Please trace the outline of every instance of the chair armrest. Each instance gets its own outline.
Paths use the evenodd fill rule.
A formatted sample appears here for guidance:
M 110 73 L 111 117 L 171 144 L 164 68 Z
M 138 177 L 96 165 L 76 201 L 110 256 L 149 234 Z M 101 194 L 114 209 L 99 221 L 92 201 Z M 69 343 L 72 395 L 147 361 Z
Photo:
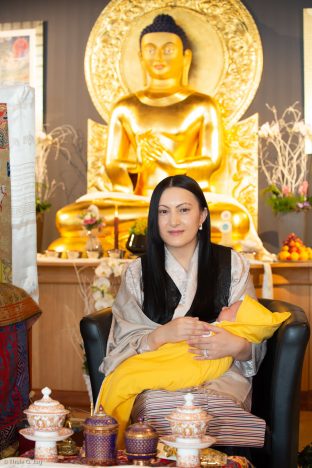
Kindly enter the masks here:
M 90 377 L 93 399 L 94 404 L 95 404 L 104 376 L 98 369 L 106 354 L 107 343 L 112 320 L 112 315 L 111 308 L 107 308 L 83 317 L 80 323 L 80 331 L 83 339 L 89 373 Z
M 290 311 L 292 316 L 285 322 L 281 326 L 267 342 L 267 352 L 258 372 L 253 381 L 253 401 L 252 412 L 266 420 L 271 432 L 271 447 L 270 466 L 287 468 L 297 466 L 297 457 L 299 433 L 300 389 L 303 362 L 304 356 L 310 333 L 310 328 L 304 311 L 299 307 L 283 301 L 261 299 L 261 303 L 273 312 Z

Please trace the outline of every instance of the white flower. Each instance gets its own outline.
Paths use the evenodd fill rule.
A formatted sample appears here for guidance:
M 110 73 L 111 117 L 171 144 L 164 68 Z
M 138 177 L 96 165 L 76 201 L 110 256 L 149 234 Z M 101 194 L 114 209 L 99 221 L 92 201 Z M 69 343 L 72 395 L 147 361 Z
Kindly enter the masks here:
M 117 262 L 112 265 L 112 267 L 113 273 L 115 277 L 121 276 L 122 272 L 123 272 L 124 264 L 120 263 L 122 262 Z
M 124 266 L 125 265 L 118 260 L 119 259 L 109 258 L 108 261 L 108 263 L 111 269 L 111 273 L 116 277 L 120 276 L 122 273 Z
M 101 308 L 111 307 L 113 303 L 114 299 L 114 298 L 110 293 L 106 293 L 104 297 L 102 297 L 95 301 L 95 309 L 98 310 L 103 309 Z
M 259 133 L 259 159 L 260 167 L 266 178 L 269 186 L 274 186 L 283 193 L 286 187 L 289 194 L 296 194 L 303 181 L 307 180 L 308 172 L 307 155 L 305 152 L 305 138 L 309 133 L 310 129 L 304 122 L 301 117 L 301 113 L 298 107 L 298 102 L 287 108 L 279 118 L 276 108 L 266 105 L 273 114 L 274 119 L 271 123 L 267 122 L 260 127 Z
M 301 120 L 302 121 L 296 122 L 294 123 L 293 130 L 295 132 L 297 132 L 304 136 L 306 136 L 308 133 L 308 126 Z
M 123 264 L 117 259 L 105 258 L 100 263 L 95 270 L 95 277 L 92 286 L 92 295 L 95 302 L 96 311 L 106 307 L 111 307 L 115 298 L 111 292 L 111 284 L 110 280 L 112 276 L 116 278 L 120 276 L 123 268 Z
M 93 297 L 95 301 L 98 301 L 102 299 L 103 297 L 103 295 L 101 291 L 99 290 L 95 290 L 93 293 Z
M 270 124 L 267 122 L 261 126 L 258 133 L 260 137 L 267 138 L 269 136 L 270 130 Z
M 95 205 L 91 204 L 88 208 L 87 212 L 88 212 L 92 215 L 89 217 L 95 218 L 97 221 L 100 217 L 100 213 L 98 207 Z
M 110 283 L 109 278 L 105 277 L 99 277 L 94 280 L 93 286 L 98 288 L 104 291 L 108 290 L 110 286 Z
M 270 126 L 269 135 L 270 137 L 275 138 L 273 137 L 278 137 L 280 134 L 280 128 L 278 122 L 274 123 L 274 124 Z
M 102 276 L 109 277 L 112 273 L 112 269 L 110 265 L 107 260 L 102 260 L 95 270 L 95 272 L 96 276 L 100 277 Z

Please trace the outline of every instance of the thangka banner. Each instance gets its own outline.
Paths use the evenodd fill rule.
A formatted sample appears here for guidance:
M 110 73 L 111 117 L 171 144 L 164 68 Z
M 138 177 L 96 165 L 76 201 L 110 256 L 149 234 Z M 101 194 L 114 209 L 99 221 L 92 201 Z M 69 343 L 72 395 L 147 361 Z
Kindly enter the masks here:
M 0 88 L 0 103 L 6 103 L 7 121 L 7 129 L 9 149 L 2 148 L 1 163 L 1 175 L 2 179 L 1 186 L 5 186 L 2 203 L 0 239 L 4 239 L 2 252 L 6 251 L 4 260 L 12 263 L 11 278 L 12 284 L 22 288 L 36 300 L 38 300 L 38 284 L 36 254 L 36 223 L 35 188 L 35 101 L 34 90 L 27 85 L 14 85 Z M 8 242 L 8 231 L 11 231 L 10 245 Z M 5 271 L 6 262 L 2 263 Z
M 0 103 L 0 282 L 4 282 L 8 283 L 12 282 L 12 233 L 11 210 L 11 195 L 10 172 L 9 145 L 8 130 L 7 107 L 6 103 Z

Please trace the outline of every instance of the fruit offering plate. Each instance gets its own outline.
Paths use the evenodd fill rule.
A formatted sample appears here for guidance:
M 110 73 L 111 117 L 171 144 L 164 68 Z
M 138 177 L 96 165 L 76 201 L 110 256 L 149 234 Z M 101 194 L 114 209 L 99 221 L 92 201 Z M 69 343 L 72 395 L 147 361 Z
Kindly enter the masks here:
M 306 246 L 303 242 L 301 238 L 294 233 L 290 233 L 284 241 L 282 245 L 278 254 L 278 260 L 285 262 L 307 262 L 312 260 L 312 247 Z

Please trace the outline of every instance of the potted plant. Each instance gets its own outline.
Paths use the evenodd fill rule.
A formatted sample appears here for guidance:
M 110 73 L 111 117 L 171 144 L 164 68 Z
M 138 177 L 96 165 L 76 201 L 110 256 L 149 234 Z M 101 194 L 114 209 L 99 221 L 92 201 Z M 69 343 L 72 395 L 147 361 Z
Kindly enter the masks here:
M 48 160 L 51 156 L 55 160 L 59 159 L 61 155 L 71 166 L 76 167 L 72 162 L 70 146 L 74 145 L 75 149 L 79 149 L 80 142 L 76 131 L 71 125 L 65 125 L 54 128 L 50 133 L 40 132 L 36 135 L 36 153 L 35 176 L 36 183 L 35 187 L 37 226 L 37 251 L 41 251 L 44 215 L 52 206 L 51 202 L 58 188 L 65 189 L 64 182 L 58 182 L 54 179 L 51 180 L 48 173 Z
M 301 113 L 297 107 L 297 103 L 287 108 L 279 119 L 275 107 L 266 106 L 272 111 L 274 117 L 272 122 L 267 122 L 260 127 L 259 134 L 259 157 L 260 167 L 268 182 L 268 186 L 262 192 L 275 214 L 284 214 L 290 212 L 298 212 L 308 210 L 312 208 L 312 196 L 308 196 L 308 156 L 305 150 L 305 139 L 309 137 L 312 138 L 312 130 L 301 118 Z
M 129 231 L 129 237 L 126 244 L 126 248 L 132 253 L 137 255 L 145 252 L 146 248 L 147 221 L 147 218 L 138 218 L 130 228 Z
M 279 224 L 284 222 L 287 214 L 297 214 L 296 225 L 304 224 L 303 220 L 300 222 L 298 218 L 298 213 L 304 213 L 312 209 L 312 197 L 308 193 L 308 156 L 305 150 L 305 142 L 306 138 L 312 138 L 312 130 L 309 126 L 305 124 L 301 117 L 301 113 L 298 107 L 298 102 L 287 108 L 279 119 L 275 106 L 267 106 L 273 114 L 273 121 L 264 123 L 259 130 L 259 159 L 260 167 L 266 178 L 268 185 L 262 192 L 263 195 L 275 214 L 279 216 Z M 295 228 L 290 225 L 288 233 Z M 300 233 L 300 237 L 304 235 Z

